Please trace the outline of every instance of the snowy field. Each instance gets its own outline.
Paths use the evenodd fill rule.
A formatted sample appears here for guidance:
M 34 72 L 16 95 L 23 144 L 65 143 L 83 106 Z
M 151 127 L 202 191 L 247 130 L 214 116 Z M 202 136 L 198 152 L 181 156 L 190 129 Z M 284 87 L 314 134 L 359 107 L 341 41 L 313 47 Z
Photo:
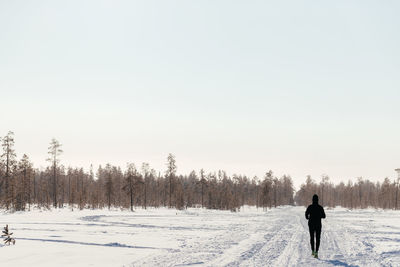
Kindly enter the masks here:
M 359 266 L 400 266 L 400 212 L 375 210 L 349 211 L 344 209 L 326 210 L 327 218 L 323 223 L 321 246 L 318 260 L 311 257 L 308 229 L 303 207 L 285 207 L 264 211 L 246 207 L 241 213 L 195 209 L 181 211 L 162 209 L 139 210 L 135 212 L 98 210 L 71 211 L 67 209 L 51 211 L 38 211 L 11 213 L 0 212 L 0 227 L 8 224 L 16 239 L 16 246 L 0 246 L 1 265 L 8 266 L 175 266 Z

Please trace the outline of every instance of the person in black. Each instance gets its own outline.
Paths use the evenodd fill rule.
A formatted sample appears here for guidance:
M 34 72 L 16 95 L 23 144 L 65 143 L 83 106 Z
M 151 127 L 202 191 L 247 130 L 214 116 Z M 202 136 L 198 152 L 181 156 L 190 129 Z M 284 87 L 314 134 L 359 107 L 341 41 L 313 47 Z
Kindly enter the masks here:
M 322 227 L 321 222 L 321 218 L 326 218 L 326 216 L 323 207 L 318 204 L 318 196 L 315 194 L 312 199 L 312 204 L 308 206 L 308 207 L 305 213 L 305 216 L 308 221 L 309 230 L 310 234 L 310 240 L 312 252 L 312 255 L 316 258 L 318 258 L 318 252 L 320 244 L 321 228 Z M 314 251 L 314 234 L 316 234 L 316 248 Z

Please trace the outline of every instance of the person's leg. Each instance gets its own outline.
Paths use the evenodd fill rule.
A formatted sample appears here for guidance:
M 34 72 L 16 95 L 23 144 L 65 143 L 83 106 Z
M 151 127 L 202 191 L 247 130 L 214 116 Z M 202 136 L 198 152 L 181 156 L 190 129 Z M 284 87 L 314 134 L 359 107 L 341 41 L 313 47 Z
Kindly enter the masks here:
M 320 244 L 321 228 L 321 226 L 318 226 L 316 229 L 316 252 L 318 252 Z
M 314 252 L 314 231 L 315 231 L 313 227 L 309 225 L 310 241 L 312 251 Z

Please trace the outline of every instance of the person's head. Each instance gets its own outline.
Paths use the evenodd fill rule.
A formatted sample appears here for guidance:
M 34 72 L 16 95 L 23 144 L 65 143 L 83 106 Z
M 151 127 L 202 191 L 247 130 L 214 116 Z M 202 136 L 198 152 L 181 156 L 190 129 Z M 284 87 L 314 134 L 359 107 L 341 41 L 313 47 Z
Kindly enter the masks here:
M 314 203 L 318 203 L 318 195 L 314 194 L 312 198 L 312 202 Z

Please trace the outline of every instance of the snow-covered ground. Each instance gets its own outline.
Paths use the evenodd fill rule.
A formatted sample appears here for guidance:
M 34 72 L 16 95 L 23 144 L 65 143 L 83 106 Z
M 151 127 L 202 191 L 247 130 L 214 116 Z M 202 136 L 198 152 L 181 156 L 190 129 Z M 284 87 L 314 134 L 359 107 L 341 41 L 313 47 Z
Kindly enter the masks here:
M 390 211 L 363 210 L 349 211 L 345 209 L 326 210 L 327 218 L 323 223 L 321 246 L 318 260 L 311 257 L 308 229 L 303 207 L 283 207 L 266 211 L 245 207 L 243 212 L 234 213 L 227 211 L 192 209 L 181 211 L 162 209 L 137 210 L 137 212 L 97 210 L 71 211 L 67 209 L 60 210 L 8 213 L 0 212 L 0 227 L 8 224 L 16 239 L 16 246 L 0 246 L 1 265 L 8 266 L 180 266 L 336 266 L 400 266 L 400 212 Z

